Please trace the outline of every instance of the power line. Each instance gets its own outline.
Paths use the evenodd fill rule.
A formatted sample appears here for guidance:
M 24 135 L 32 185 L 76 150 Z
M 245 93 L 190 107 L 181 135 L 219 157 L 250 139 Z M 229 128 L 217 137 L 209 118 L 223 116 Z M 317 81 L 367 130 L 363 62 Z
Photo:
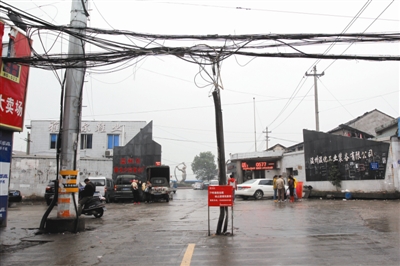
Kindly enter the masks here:
M 400 41 L 400 35 L 396 33 L 363 34 L 282 34 L 228 35 L 173 35 L 145 34 L 120 30 L 107 30 L 86 27 L 84 33 L 70 26 L 56 26 L 38 19 L 25 13 L 19 12 L 11 8 L 0 5 L 0 9 L 15 13 L 23 18 L 26 25 L 30 28 L 27 33 L 31 39 L 34 32 L 38 34 L 42 31 L 63 32 L 97 48 L 98 52 L 87 53 L 83 56 L 77 55 L 49 54 L 41 55 L 33 49 L 34 56 L 23 58 L 3 58 L 4 62 L 27 64 L 34 67 L 48 69 L 75 68 L 84 60 L 86 68 L 91 68 L 121 64 L 113 69 L 107 69 L 108 72 L 116 71 L 137 64 L 137 62 L 129 62 L 140 57 L 168 55 L 175 56 L 185 61 L 204 66 L 210 65 L 210 56 L 218 59 L 219 63 L 233 55 L 238 55 L 254 57 L 306 58 L 331 59 L 352 59 L 380 61 L 386 60 L 399 61 L 400 56 L 377 56 L 312 54 L 303 52 L 297 47 L 332 43 L 377 42 L 396 42 Z M 105 39 L 100 36 L 129 36 L 141 42 L 142 46 L 113 41 L 117 38 Z M 168 41 L 181 41 L 183 40 L 201 41 L 203 43 L 190 46 L 168 46 L 164 43 Z M 264 52 L 268 49 L 285 46 L 290 48 L 295 52 L 275 53 Z M 204 42 L 223 42 L 223 45 L 216 46 L 204 44 Z

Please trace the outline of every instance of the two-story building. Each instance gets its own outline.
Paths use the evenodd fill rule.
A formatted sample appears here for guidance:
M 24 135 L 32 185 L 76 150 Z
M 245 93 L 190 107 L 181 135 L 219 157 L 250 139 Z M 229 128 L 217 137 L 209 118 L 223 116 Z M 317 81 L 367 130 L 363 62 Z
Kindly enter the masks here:
M 81 125 L 80 144 L 80 158 L 111 158 L 113 155 L 113 146 L 123 146 L 131 140 L 140 130 L 146 126 L 146 121 L 82 121 Z M 47 155 L 51 156 L 56 154 L 56 149 L 59 137 L 60 125 L 59 121 L 51 120 L 32 120 L 30 125 L 26 126 L 30 131 L 28 143 L 29 147 L 28 149 L 30 154 L 35 155 Z

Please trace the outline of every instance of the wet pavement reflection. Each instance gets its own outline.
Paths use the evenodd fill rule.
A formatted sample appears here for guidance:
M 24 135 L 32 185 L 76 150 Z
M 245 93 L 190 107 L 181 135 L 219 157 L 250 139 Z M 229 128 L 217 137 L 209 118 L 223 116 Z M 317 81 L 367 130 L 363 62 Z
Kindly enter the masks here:
M 236 199 L 233 211 L 233 235 L 221 236 L 214 235 L 219 217 L 219 207 L 207 208 L 207 190 L 178 189 L 172 201 L 135 205 L 129 202 L 107 204 L 107 210 L 102 218 L 84 217 L 86 224 L 86 231 L 75 234 L 70 233 L 35 235 L 28 231 L 39 227 L 40 220 L 46 208 L 45 203 L 21 204 L 9 209 L 8 229 L 1 231 L 2 254 L 1 265 L 106 265 L 181 265 L 184 256 L 189 244 L 194 244 L 194 250 L 190 257 L 190 265 L 393 265 L 397 265 L 400 260 L 400 201 L 356 200 L 331 200 L 309 199 L 293 203 L 275 203 L 270 199 L 258 200 L 246 200 Z M 208 211 L 210 212 L 211 236 L 208 236 Z M 228 233 L 231 227 L 231 207 L 229 211 Z M 26 245 L 27 240 L 34 244 Z M 16 247 L 12 249 L 3 247 Z M 56 215 L 54 210 L 51 215 Z

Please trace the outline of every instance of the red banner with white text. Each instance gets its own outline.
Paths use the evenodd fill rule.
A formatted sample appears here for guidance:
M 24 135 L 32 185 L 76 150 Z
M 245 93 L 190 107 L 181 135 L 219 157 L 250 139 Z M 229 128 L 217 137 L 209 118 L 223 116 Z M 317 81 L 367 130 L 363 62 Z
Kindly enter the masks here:
M 29 70 L 29 66 L 12 63 L 5 63 L 0 59 L 0 128 L 3 128 L 18 132 L 23 131 L 23 127 L 25 108 Z M 23 34 L 12 27 L 9 34 L 9 40 L 7 52 L 1 55 L 3 57 L 25 57 L 31 55 L 30 40 Z M 5 27 L 4 23 L 0 20 L 0 42 L 2 48 L 3 46 L 2 41 Z

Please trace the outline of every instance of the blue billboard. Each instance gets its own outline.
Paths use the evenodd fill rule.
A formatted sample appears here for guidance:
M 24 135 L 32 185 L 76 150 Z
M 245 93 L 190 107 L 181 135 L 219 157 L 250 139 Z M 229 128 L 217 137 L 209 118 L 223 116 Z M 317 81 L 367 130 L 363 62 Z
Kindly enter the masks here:
M 12 142 L 13 132 L 10 131 L 0 130 L 0 227 L 5 227 L 7 223 L 7 214 L 8 194 L 10 167 L 12 152 Z

